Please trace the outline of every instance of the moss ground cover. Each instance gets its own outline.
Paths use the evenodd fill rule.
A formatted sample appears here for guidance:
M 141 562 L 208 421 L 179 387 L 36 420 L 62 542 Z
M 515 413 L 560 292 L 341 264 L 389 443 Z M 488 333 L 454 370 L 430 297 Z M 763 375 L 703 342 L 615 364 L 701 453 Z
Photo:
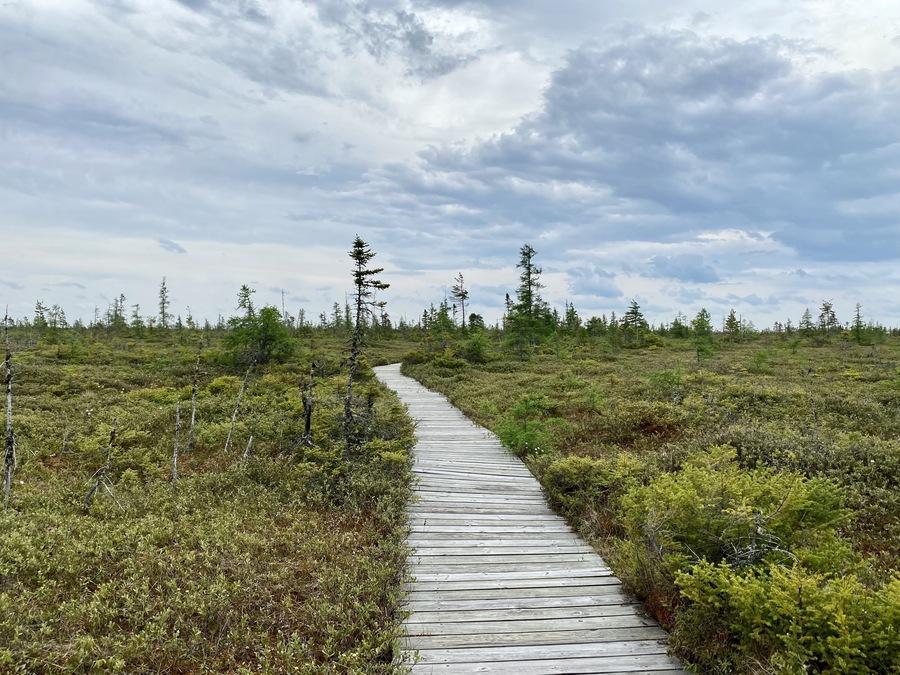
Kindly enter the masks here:
M 232 367 L 218 331 L 148 331 L 139 338 L 129 333 L 71 329 L 50 335 L 27 329 L 13 329 L 18 462 L 9 510 L 0 514 L 0 672 L 394 672 L 393 645 L 399 619 L 398 602 L 406 554 L 404 505 L 409 494 L 412 424 L 395 398 L 376 384 L 368 367 L 362 368 L 357 387 L 366 417 L 365 438 L 352 461 L 343 461 L 340 431 L 343 338 L 314 330 L 293 339 L 292 356 L 253 371 L 237 417 L 232 452 L 223 452 L 244 370 Z M 198 340 L 203 342 L 198 392 L 195 448 L 181 452 L 178 481 L 170 480 L 177 403 L 186 431 Z M 295 443 L 304 431 L 299 383 L 315 357 L 320 365 L 311 446 Z M 106 487 L 100 489 L 89 509 L 82 503 L 96 471 L 104 464 L 112 428 L 116 429 Z M 374 341 L 368 353 L 370 362 L 396 361 L 403 343 Z M 251 433 L 254 439 L 247 459 L 242 458 Z
M 493 430 L 530 465 L 556 507 L 609 558 L 615 572 L 645 601 L 649 610 L 671 630 L 676 651 L 701 671 L 750 672 L 759 671 L 896 672 L 900 665 L 900 580 L 900 342 L 890 337 L 873 348 L 845 340 L 788 340 L 765 334 L 744 342 L 723 343 L 698 361 L 696 348 L 689 340 L 659 339 L 643 349 L 626 349 L 586 337 L 551 340 L 526 359 L 487 332 L 478 337 L 477 358 L 467 358 L 474 340 L 444 341 L 443 351 L 410 353 L 403 370 L 445 395 L 472 417 Z

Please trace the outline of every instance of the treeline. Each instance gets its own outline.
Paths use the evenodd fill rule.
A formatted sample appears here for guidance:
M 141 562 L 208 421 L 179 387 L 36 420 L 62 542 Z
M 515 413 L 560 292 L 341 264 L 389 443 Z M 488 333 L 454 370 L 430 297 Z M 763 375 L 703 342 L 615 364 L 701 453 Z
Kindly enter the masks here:
M 786 340 L 809 338 L 819 343 L 834 339 L 852 340 L 860 344 L 874 344 L 888 335 L 900 335 L 900 329 L 863 321 L 862 305 L 857 303 L 851 322 L 838 321 L 832 300 L 823 300 L 816 316 L 807 308 L 796 325 L 791 319 L 775 322 L 772 327 L 760 329 L 732 309 L 717 327 L 709 311 L 703 307 L 691 318 L 680 312 L 669 322 L 652 323 L 647 320 L 638 302 L 634 298 L 620 316 L 613 312 L 584 319 L 573 304 L 566 302 L 562 312 L 548 304 L 540 294 L 544 286 L 541 280 L 542 270 L 535 262 L 536 250 L 527 243 L 519 251 L 519 284 L 513 296 L 506 294 L 502 319 L 493 327 L 486 327 L 482 316 L 475 313 L 465 316 L 465 306 L 471 299 L 461 273 L 455 278 L 451 297 L 423 312 L 416 328 L 432 338 L 430 343 L 445 347 L 451 337 L 486 330 L 501 338 L 506 347 L 523 354 L 540 345 L 562 338 L 571 338 L 582 341 L 603 340 L 614 348 L 638 348 L 664 344 L 663 339 L 693 340 L 699 359 L 719 341 L 738 342 L 763 336 Z M 467 349 L 478 353 L 479 338 L 470 337 Z
M 638 302 L 633 299 L 619 316 L 615 312 L 584 318 L 573 303 L 565 302 L 562 311 L 546 302 L 542 296 L 542 270 L 536 262 L 537 251 L 526 243 L 519 250 L 519 284 L 513 295 L 505 294 L 502 319 L 490 327 L 481 314 L 466 312 L 472 297 L 461 272 L 454 277 L 450 295 L 437 305 L 431 304 L 413 323 L 401 316 L 396 323 L 382 305 L 360 319 L 367 327 L 385 335 L 397 330 L 406 335 L 476 330 L 490 330 L 506 336 L 510 345 L 519 349 L 540 344 L 555 336 L 603 338 L 615 346 L 644 347 L 659 343 L 659 338 L 694 339 L 701 347 L 715 336 L 727 341 L 749 340 L 761 335 L 787 339 L 800 338 L 825 339 L 837 337 L 868 345 L 888 335 L 900 335 L 900 327 L 889 328 L 864 318 L 861 304 L 857 303 L 849 320 L 839 321 L 832 300 L 823 300 L 815 313 L 807 307 L 798 320 L 775 321 L 771 327 L 759 328 L 732 309 L 717 326 L 707 308 L 702 308 L 692 317 L 678 311 L 671 321 L 652 323 L 646 319 Z M 139 304 L 128 304 L 125 294 L 115 297 L 105 310 L 95 307 L 92 320 L 86 323 L 79 318 L 69 323 L 65 310 L 59 304 L 47 305 L 41 299 L 36 302 L 33 316 L 14 320 L 12 325 L 51 334 L 60 329 L 68 328 L 125 332 L 140 336 L 147 330 L 189 330 L 224 331 L 234 328 L 234 322 L 220 314 L 213 324 L 207 319 L 198 322 L 188 306 L 183 313 L 173 313 L 169 288 L 164 276 L 159 286 L 157 308 L 153 314 L 144 313 Z M 302 306 L 294 313 L 286 310 L 283 290 L 281 308 L 269 304 L 259 310 L 268 321 L 276 321 L 295 333 L 317 329 L 350 335 L 356 323 L 351 295 L 312 320 Z M 238 310 L 245 310 L 255 291 L 244 285 L 239 292 Z

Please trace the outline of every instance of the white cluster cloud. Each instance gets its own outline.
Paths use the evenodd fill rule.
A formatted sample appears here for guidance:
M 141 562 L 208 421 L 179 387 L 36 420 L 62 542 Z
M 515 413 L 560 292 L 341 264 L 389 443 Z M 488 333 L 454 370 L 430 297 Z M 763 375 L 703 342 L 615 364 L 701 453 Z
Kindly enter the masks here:
M 864 10 L 833 0 L 775 9 L 762 0 L 699 8 L 692 2 L 600 3 L 578 0 L 554 6 L 535 0 L 362 0 L 301 3 L 284 0 L 70 0 L 55 2 L 9 0 L 0 6 L 0 157 L 0 230 L 11 255 L 0 272 L 2 299 L 20 316 L 40 297 L 84 317 L 119 291 L 149 307 L 159 278 L 166 274 L 195 315 L 227 314 L 237 285 L 254 282 L 265 300 L 279 304 L 282 287 L 312 315 L 345 296 L 344 252 L 356 231 L 371 241 L 388 267 L 392 312 L 416 317 L 424 304 L 441 299 L 457 269 L 473 281 L 473 309 L 495 319 L 516 282 L 515 251 L 527 239 L 539 250 L 551 302 L 574 301 L 585 313 L 618 311 L 634 296 L 655 320 L 707 306 L 720 314 L 733 305 L 762 324 L 796 314 L 828 297 L 847 315 L 856 300 L 877 320 L 898 322 L 900 276 L 900 8 L 886 0 L 873 0 Z

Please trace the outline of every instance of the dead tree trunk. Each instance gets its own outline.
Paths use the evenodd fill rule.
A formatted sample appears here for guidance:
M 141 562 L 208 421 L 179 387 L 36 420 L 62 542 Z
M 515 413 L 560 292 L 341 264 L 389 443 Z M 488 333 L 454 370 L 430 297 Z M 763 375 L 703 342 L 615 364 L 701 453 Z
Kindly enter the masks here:
M 114 421 L 110 434 L 105 463 L 94 473 L 92 485 L 84 499 L 84 506 L 86 510 L 89 510 L 96 494 L 100 487 L 104 487 L 111 493 L 107 480 L 107 475 L 111 467 L 111 458 L 116 436 L 116 422 Z
M 195 432 L 197 391 L 199 382 L 200 366 L 200 361 L 202 346 L 202 342 L 199 342 L 193 377 L 191 393 L 191 408 L 189 429 L 188 434 L 188 438 L 185 450 L 187 452 L 191 452 L 194 446 Z
M 355 423 L 352 404 L 353 398 L 353 384 L 356 376 L 362 341 L 362 330 L 361 323 L 363 319 L 363 310 L 360 302 L 357 301 L 356 324 L 352 335 L 347 384 L 344 402 L 343 427 L 343 433 L 345 442 L 344 453 L 344 460 L 349 459 L 351 450 L 355 443 Z
M 13 408 L 12 389 L 13 375 L 12 358 L 9 337 L 9 318 L 7 313 L 4 319 L 5 357 L 6 413 L 4 471 L 3 485 L 4 493 L 4 510 L 8 507 L 11 492 L 13 475 L 16 463 L 16 447 L 13 423 Z
M 247 384 L 249 378 L 254 365 L 252 362 L 244 376 L 238 395 L 232 415 L 230 429 L 226 441 L 225 448 L 225 452 L 230 452 L 232 447 L 232 442 L 236 421 L 240 406 Z
M 181 417 L 180 412 L 180 402 L 176 402 L 175 430 L 172 459 L 172 478 L 173 484 L 178 478 L 178 465 L 180 450 Z
M 247 461 L 250 456 L 251 451 L 254 438 L 252 433 L 249 438 L 244 452 L 242 456 L 242 461 Z
M 304 431 L 302 439 L 302 443 L 309 447 L 313 445 L 311 428 L 315 399 L 315 366 L 311 363 L 309 376 L 302 397 L 304 416 Z

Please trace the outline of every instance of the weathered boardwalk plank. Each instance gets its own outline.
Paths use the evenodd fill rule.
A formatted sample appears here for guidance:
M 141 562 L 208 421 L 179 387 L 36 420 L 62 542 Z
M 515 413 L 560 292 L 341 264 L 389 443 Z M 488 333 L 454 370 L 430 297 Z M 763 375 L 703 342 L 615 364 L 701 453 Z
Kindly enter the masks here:
M 681 672 L 680 662 L 666 654 L 666 633 L 639 612 L 639 605 L 628 597 L 601 557 L 548 508 L 541 488 L 525 466 L 489 431 L 472 423 L 443 397 L 400 374 L 398 364 L 375 368 L 379 380 L 396 391 L 417 423 L 414 471 L 417 477 L 416 500 L 409 508 L 409 544 L 415 550 L 408 564 L 414 580 L 408 586 L 405 649 L 417 655 L 413 673 L 515 673 L 519 675 L 569 673 Z

